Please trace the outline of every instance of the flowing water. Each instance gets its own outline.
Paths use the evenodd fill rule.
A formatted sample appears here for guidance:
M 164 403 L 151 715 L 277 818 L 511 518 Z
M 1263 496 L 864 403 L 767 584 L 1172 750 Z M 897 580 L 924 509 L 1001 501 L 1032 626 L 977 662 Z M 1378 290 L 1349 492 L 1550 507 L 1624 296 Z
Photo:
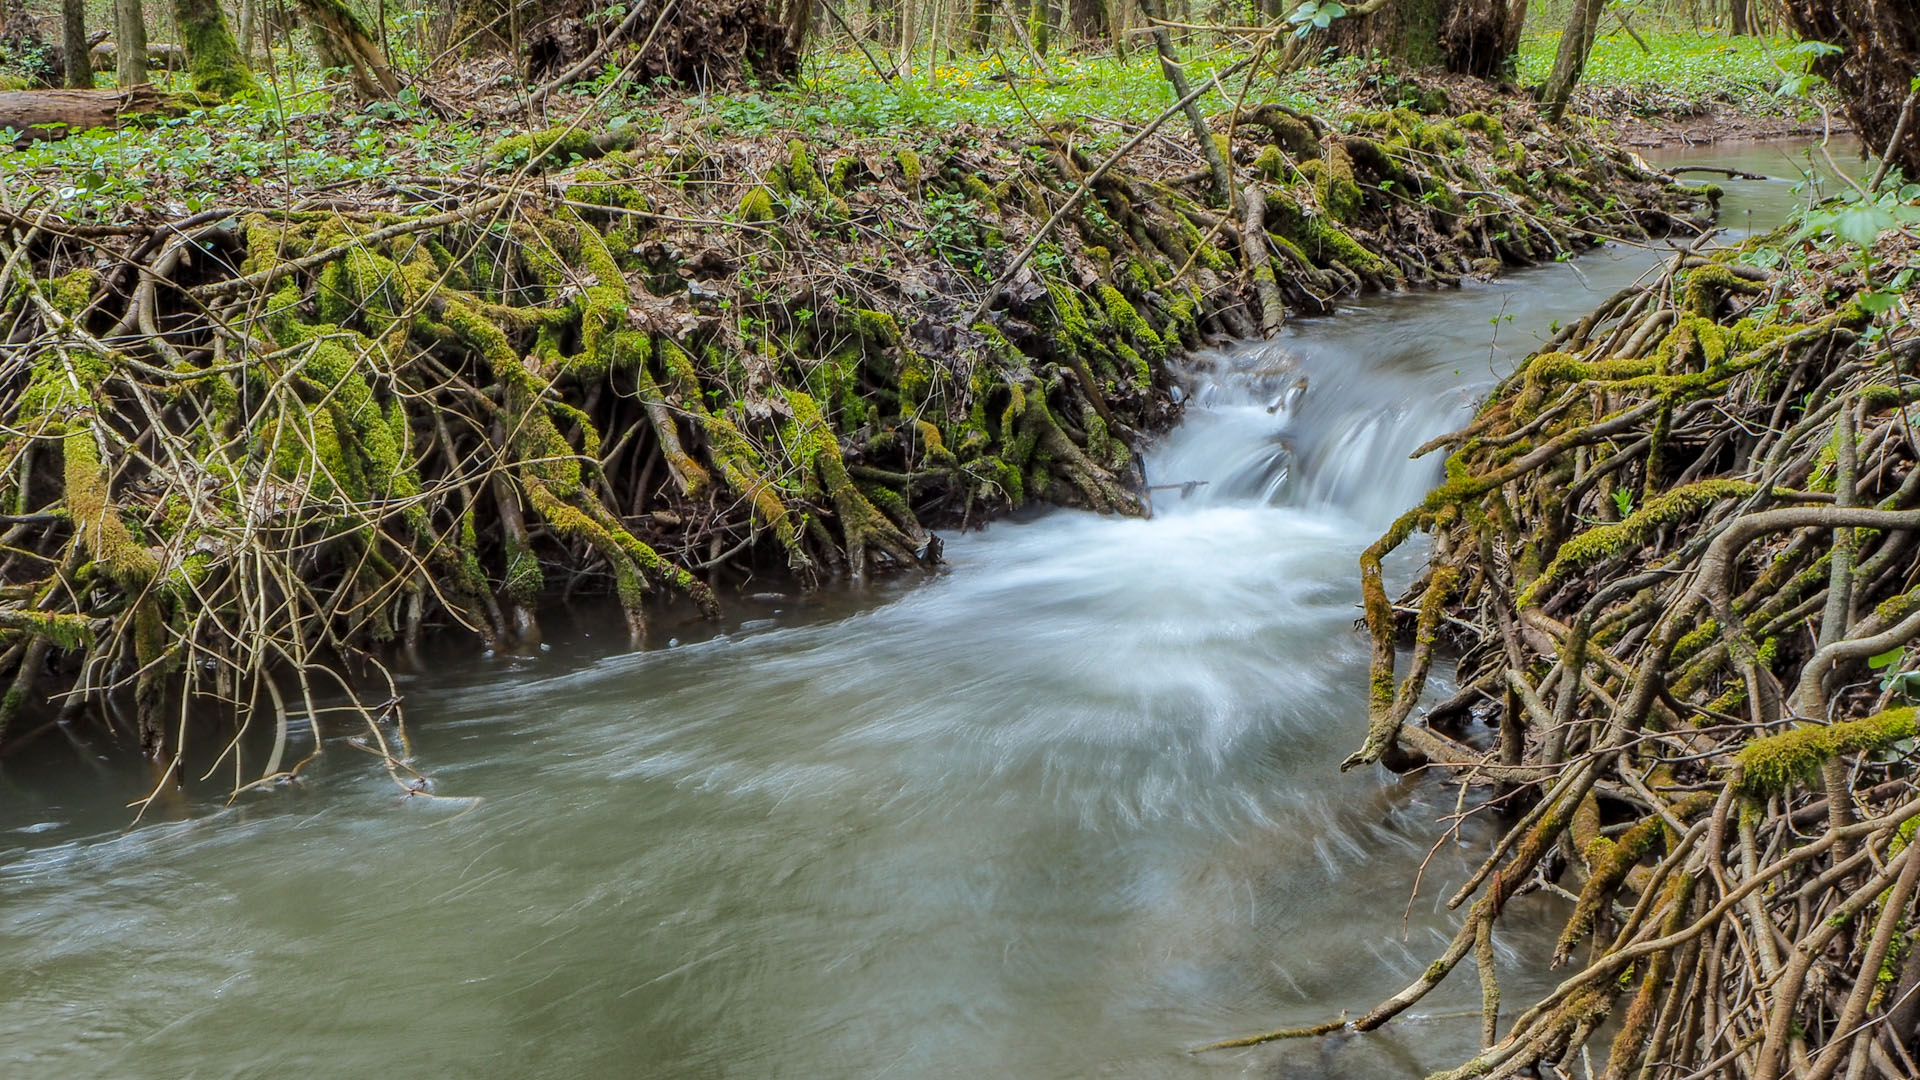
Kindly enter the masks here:
M 1477 995 L 1469 972 L 1388 1033 L 1193 1056 L 1196 1043 L 1360 1010 L 1417 975 L 1455 924 L 1438 899 L 1486 849 L 1486 826 L 1439 846 L 1411 903 L 1416 872 L 1454 798 L 1441 784 L 1336 769 L 1364 730 L 1365 639 L 1355 631 L 1358 551 L 1435 480 L 1438 463 L 1407 452 L 1466 417 L 1476 396 L 1548 331 L 1647 270 L 1658 254 L 1620 247 L 1458 291 L 1371 298 L 1334 318 L 1295 322 L 1275 341 L 1200 357 L 1187 376 L 1188 418 L 1148 456 L 1155 484 L 1206 483 L 1161 491 L 1151 522 L 1055 511 L 946 539 L 950 566 L 932 580 L 741 603 L 746 620 L 641 654 L 617 655 L 615 624 L 584 615 L 536 658 L 476 658 L 459 642 L 404 685 L 418 759 L 446 800 L 403 799 L 367 758 L 337 739 L 300 786 L 124 828 L 139 781 L 118 756 L 50 737 L 0 771 L 0 1072 L 10 1077 L 947 1077 L 1414 1076 L 1475 1048 Z M 1517 960 L 1546 941 L 1565 911 L 1538 895 L 1511 908 L 1502 943 L 1509 1001 L 1544 988 Z M 1785 184 L 1730 183 L 1734 226 L 1770 224 L 1795 197 Z M 1712 163 L 1783 173 L 1781 150 L 1757 148 Z

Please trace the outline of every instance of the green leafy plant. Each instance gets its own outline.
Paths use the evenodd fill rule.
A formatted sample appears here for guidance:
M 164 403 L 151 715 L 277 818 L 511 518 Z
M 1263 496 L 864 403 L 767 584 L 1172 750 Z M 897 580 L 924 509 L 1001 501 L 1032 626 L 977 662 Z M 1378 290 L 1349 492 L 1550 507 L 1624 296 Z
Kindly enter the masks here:
M 1839 47 L 1823 42 L 1805 40 L 1785 50 L 1780 68 L 1784 76 L 1775 93 L 1779 96 L 1792 97 L 1803 96 L 1815 87 L 1823 84 L 1825 80 L 1812 72 L 1812 66 L 1821 58 L 1838 54 L 1842 51 Z
M 1305 0 L 1288 17 L 1288 22 L 1295 27 L 1295 36 L 1303 38 L 1315 31 L 1327 29 L 1333 21 L 1346 16 L 1347 12 L 1345 5 L 1337 2 L 1321 2 L 1317 0 Z
M 930 246 L 946 260 L 965 267 L 977 273 L 984 273 L 985 248 L 981 241 L 984 225 L 977 215 L 975 204 L 963 194 L 943 192 L 930 197 L 924 205 L 929 225 L 924 235 Z M 916 246 L 916 237 L 905 241 L 908 248 Z
M 1870 669 L 1881 673 L 1880 686 L 1883 691 L 1892 691 L 1910 704 L 1920 699 L 1920 670 L 1900 670 L 1897 665 L 1907 647 L 1901 645 L 1869 658 L 1868 663 Z

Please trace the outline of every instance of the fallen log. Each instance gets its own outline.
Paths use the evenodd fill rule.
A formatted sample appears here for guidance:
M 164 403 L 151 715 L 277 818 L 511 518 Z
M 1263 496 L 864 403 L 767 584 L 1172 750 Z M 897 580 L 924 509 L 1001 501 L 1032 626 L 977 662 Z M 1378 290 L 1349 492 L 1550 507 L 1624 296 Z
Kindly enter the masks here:
M 0 92 L 0 128 L 13 129 L 15 144 L 36 140 L 65 138 L 71 132 L 100 127 L 117 127 L 124 117 L 169 111 L 170 99 L 150 85 L 118 90 L 59 89 Z
M 186 66 L 186 54 L 184 48 L 178 44 L 149 42 L 147 46 L 149 70 L 184 70 Z M 93 46 L 90 55 L 92 67 L 95 72 L 109 72 L 115 69 L 117 60 L 116 43 L 111 41 L 103 41 Z

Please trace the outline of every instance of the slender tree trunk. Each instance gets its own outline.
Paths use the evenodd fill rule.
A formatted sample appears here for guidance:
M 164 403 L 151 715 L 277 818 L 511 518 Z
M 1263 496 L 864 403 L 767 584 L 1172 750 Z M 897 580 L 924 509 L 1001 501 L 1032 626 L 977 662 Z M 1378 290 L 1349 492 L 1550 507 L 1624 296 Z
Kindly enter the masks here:
M 1049 47 L 1053 20 L 1052 13 L 1052 0 L 1030 0 L 1030 11 L 1028 28 L 1029 38 L 1036 52 L 1045 56 Z
M 254 47 L 256 37 L 258 0 L 242 0 L 240 8 L 240 23 L 238 41 L 240 52 L 250 65 L 254 62 L 257 56 Z
M 141 86 L 148 81 L 148 45 L 142 0 L 114 0 L 116 80 L 121 87 Z
M 918 17 L 923 0 L 899 0 L 899 69 L 909 75 L 912 71 L 912 60 L 918 36 Z
M 1197 100 L 1187 102 L 1184 110 L 1202 154 L 1213 176 L 1217 206 L 1229 207 L 1231 195 L 1231 175 L 1219 145 L 1215 140 Z M 1191 88 L 1174 48 L 1168 28 L 1156 21 L 1152 27 L 1152 35 L 1161 60 L 1163 73 L 1173 88 L 1176 100 L 1187 99 L 1191 94 Z M 1150 20 L 1163 19 L 1159 0 L 1140 0 L 1141 11 Z
M 68 88 L 89 89 L 93 88 L 93 73 L 85 23 L 85 0 L 62 0 L 62 43 L 65 83 Z
M 173 0 L 176 27 L 187 53 L 188 65 L 194 89 L 202 95 L 225 98 L 257 90 L 257 85 L 234 40 L 219 0 Z
M 1598 24 L 1606 6 L 1606 0 L 1575 0 L 1566 29 L 1561 40 L 1555 63 L 1543 92 L 1543 104 L 1548 121 L 1557 123 L 1563 115 L 1574 89 L 1582 75 L 1597 34 Z
M 1751 0 L 1729 0 L 1729 32 L 1734 35 L 1752 35 L 1755 31 Z
M 984 50 L 988 43 L 992 26 L 992 0 L 972 0 L 971 16 L 966 40 L 969 48 L 976 51 Z
M 368 101 L 392 98 L 400 92 L 400 82 L 370 30 L 342 0 L 298 0 L 297 9 L 311 34 L 316 53 L 323 67 L 346 69 L 357 97 Z

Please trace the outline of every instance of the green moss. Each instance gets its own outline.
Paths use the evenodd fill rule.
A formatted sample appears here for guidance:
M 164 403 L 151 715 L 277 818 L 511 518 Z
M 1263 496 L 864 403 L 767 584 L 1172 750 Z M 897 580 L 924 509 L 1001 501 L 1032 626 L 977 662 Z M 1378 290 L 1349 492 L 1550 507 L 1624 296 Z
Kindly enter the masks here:
M 816 204 L 825 205 L 834 198 L 812 163 L 811 158 L 804 142 L 798 139 L 791 139 L 788 144 L 789 156 L 787 175 L 790 190 L 804 195 Z
M 980 204 L 990 212 L 998 213 L 1000 208 L 999 203 L 992 190 L 979 175 L 967 172 L 960 177 L 960 188 L 967 197 Z
M 258 87 L 229 29 L 219 0 L 173 0 L 175 29 L 187 54 L 188 69 L 195 92 L 209 97 L 222 99 L 258 92 Z
M 59 650 L 78 651 L 92 642 L 91 620 L 85 615 L 23 609 L 2 609 L 0 613 L 0 631 L 8 635 L 21 634 L 43 638 Z M 10 715 L 14 710 L 0 707 L 0 714 Z
M 861 394 L 859 376 L 863 363 L 863 354 L 856 346 L 839 350 L 823 359 L 803 362 L 804 379 L 806 387 L 816 400 L 827 403 L 838 420 L 848 428 L 857 427 L 866 421 L 870 410 L 866 398 Z
M 647 336 L 625 329 L 628 292 L 627 281 L 603 239 L 589 224 L 567 211 L 577 228 L 577 251 L 587 273 L 573 306 L 579 311 L 580 351 L 561 362 L 568 373 L 579 379 L 598 379 L 614 368 L 628 368 L 645 358 Z
M 1253 168 L 1269 181 L 1280 181 L 1284 179 L 1289 169 L 1283 154 L 1277 146 L 1270 145 L 1263 148 L 1253 162 Z
M 1824 762 L 1842 754 L 1883 752 L 1903 741 L 1915 738 L 1915 709 L 1902 706 L 1859 719 L 1827 725 L 1809 725 L 1752 740 L 1738 754 L 1742 789 L 1757 796 L 1784 793 L 1794 781 L 1815 778 Z
M 1443 155 L 1466 146 L 1468 140 L 1460 128 L 1453 123 L 1441 120 L 1416 124 L 1406 134 L 1409 145 L 1427 153 Z
M 530 545 L 518 542 L 509 536 L 504 541 L 506 553 L 506 566 L 501 588 L 502 595 L 512 603 L 527 607 L 534 606 L 544 587 L 544 573 L 540 562 Z
M 1462 114 L 1453 120 L 1454 125 L 1463 130 L 1479 133 L 1487 137 L 1495 151 L 1504 151 L 1508 146 L 1507 134 L 1503 123 L 1497 118 L 1485 112 L 1474 111 Z
M 1156 360 L 1166 359 L 1167 345 L 1160 335 L 1118 290 L 1109 285 L 1101 284 L 1096 288 L 1104 310 L 1111 324 L 1132 338 L 1133 342 L 1146 350 L 1148 355 Z
M 1708 479 L 1671 490 L 1658 496 L 1620 522 L 1597 526 L 1576 537 L 1563 546 L 1547 570 L 1523 592 L 1519 602 L 1524 606 L 1530 604 L 1541 589 L 1574 571 L 1608 558 L 1616 557 L 1652 538 L 1658 530 L 1692 518 L 1717 501 L 1745 497 L 1757 490 L 1756 485 L 1746 481 L 1727 479 Z
M 665 559 L 593 503 L 578 505 L 562 498 L 536 475 L 522 476 L 530 505 L 558 535 L 586 543 L 615 567 L 617 591 L 630 617 L 641 617 L 641 603 L 644 586 L 636 571 L 644 571 L 693 596 L 706 610 L 716 610 L 711 592 L 688 572 Z
M 1329 146 L 1318 188 L 1318 194 L 1327 213 L 1338 222 L 1356 221 L 1365 207 L 1365 193 L 1355 180 L 1352 158 L 1344 144 L 1336 141 Z
M 925 402 L 935 383 L 937 368 L 916 351 L 903 348 L 896 376 L 901 415 L 916 415 L 916 409 Z
M 76 319 L 89 303 L 98 280 L 98 274 L 92 269 L 80 268 L 46 282 L 43 289 L 51 303 L 61 314 L 69 319 Z
M 485 361 L 506 389 L 505 405 L 513 419 L 508 425 L 514 450 L 532 473 L 552 486 L 560 499 L 570 498 L 579 488 L 581 475 L 578 457 L 554 424 L 542 402 L 547 383 L 529 370 L 502 330 L 458 297 L 442 294 L 442 321 L 458 340 Z
M 613 173 L 604 168 L 581 168 L 573 173 L 566 191 L 567 198 L 584 203 L 639 212 L 647 212 L 653 209 L 651 201 L 635 186 L 618 180 Z M 618 155 L 609 155 L 607 161 L 612 164 Z
M 776 217 L 771 190 L 764 185 L 757 185 L 750 188 L 741 198 L 736 208 L 735 215 L 736 220 L 746 223 L 761 223 L 774 221 Z
M 322 321 L 342 325 L 360 325 L 376 338 L 390 328 L 396 313 L 404 306 L 400 301 L 398 271 L 392 261 L 363 247 L 355 247 L 341 258 L 327 264 L 322 270 L 316 297 Z
M 896 157 L 906 183 L 909 187 L 917 188 L 924 177 L 924 165 L 919 152 L 907 147 L 903 147 L 898 150 Z
M 565 165 L 574 160 L 592 157 L 596 152 L 591 134 L 586 131 L 559 126 L 504 137 L 494 142 L 486 154 L 489 162 L 498 166 L 517 166 L 524 164 L 533 169 L 548 164 Z
M 142 587 L 158 573 L 158 562 L 154 554 L 136 540 L 109 497 L 109 480 L 100 458 L 93 428 L 85 423 L 71 424 L 62 440 L 64 480 L 67 510 L 79 541 L 115 582 L 130 590 Z
M 792 418 L 785 431 L 785 439 L 796 461 L 808 471 L 807 483 L 816 483 L 831 498 L 843 532 L 849 543 L 864 542 L 863 537 L 890 529 L 881 511 L 862 493 L 849 474 L 837 439 L 817 403 L 809 394 L 787 390 L 783 395 Z
M 1348 233 L 1322 216 L 1311 219 L 1308 240 L 1302 243 L 1307 250 L 1322 253 L 1323 257 L 1328 256 L 1361 273 L 1378 277 L 1392 275 L 1390 267 L 1382 260 L 1364 247 Z
M 899 344 L 902 340 L 902 332 L 896 319 L 891 313 L 870 309 L 855 309 L 853 313 L 853 328 L 867 348 L 888 348 Z

